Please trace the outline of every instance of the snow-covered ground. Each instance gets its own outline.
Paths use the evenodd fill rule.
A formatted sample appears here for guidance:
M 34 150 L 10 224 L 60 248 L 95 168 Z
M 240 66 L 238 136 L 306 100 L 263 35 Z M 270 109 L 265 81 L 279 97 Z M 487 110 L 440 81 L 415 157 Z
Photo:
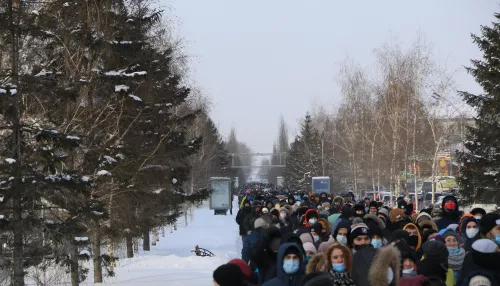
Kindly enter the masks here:
M 131 259 L 119 259 L 115 277 L 105 279 L 104 285 L 135 285 L 139 286 L 172 285 L 192 286 L 190 285 L 212 285 L 212 273 L 217 267 L 233 258 L 240 257 L 241 249 L 241 240 L 235 218 L 238 210 L 236 197 L 233 203 L 233 215 L 219 215 L 215 216 L 213 211 L 209 210 L 208 204 L 204 204 L 187 216 L 188 223 L 187 227 L 183 216 L 177 224 L 177 230 L 170 233 L 170 229 L 165 229 L 165 237 L 160 236 L 160 240 L 155 246 L 151 246 L 151 251 L 146 253 L 142 252 Z M 209 250 L 214 253 L 216 257 L 197 257 L 192 251 L 196 245 Z

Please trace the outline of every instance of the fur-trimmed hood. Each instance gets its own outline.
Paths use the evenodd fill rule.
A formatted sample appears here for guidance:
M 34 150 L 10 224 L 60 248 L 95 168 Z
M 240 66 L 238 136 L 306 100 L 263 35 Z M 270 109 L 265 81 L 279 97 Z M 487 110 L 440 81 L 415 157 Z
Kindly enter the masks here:
M 387 246 L 380 249 L 376 255 L 374 259 L 371 267 L 369 271 L 369 279 L 371 286 L 387 286 L 392 283 L 388 280 L 388 268 L 391 268 L 393 275 L 393 284 L 398 286 L 400 278 L 400 254 L 397 248 L 391 246 Z
M 365 221 L 367 220 L 371 220 L 375 222 L 378 226 L 381 229 L 385 229 L 385 224 L 378 216 L 370 214 L 366 214 L 364 217 Z
M 418 224 L 421 229 L 423 229 L 425 227 L 429 228 L 429 227 L 435 230 L 436 232 L 439 231 L 437 226 L 435 222 L 432 220 L 428 220 L 421 222 Z

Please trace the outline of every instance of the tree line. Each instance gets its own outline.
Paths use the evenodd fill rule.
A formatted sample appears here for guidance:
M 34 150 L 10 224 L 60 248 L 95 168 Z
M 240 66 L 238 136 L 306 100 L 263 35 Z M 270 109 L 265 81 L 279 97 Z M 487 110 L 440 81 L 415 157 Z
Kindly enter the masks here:
M 123 239 L 126 243 L 128 257 L 132 257 L 137 249 L 137 238 L 142 238 L 144 250 L 150 250 L 150 232 L 175 222 L 187 204 L 201 202 L 209 196 L 208 178 L 214 176 L 234 176 L 227 144 L 209 115 L 207 100 L 188 85 L 185 58 L 178 44 L 168 36 L 168 27 L 162 20 L 162 11 L 153 9 L 149 0 L 69 1 L 56 0 L 46 1 L 9 0 L 0 2 L 0 231 L 2 242 L 2 266 L 10 274 L 4 279 L 12 285 L 23 285 L 30 269 L 45 269 L 54 265 L 64 267 L 71 275 L 71 285 L 78 285 L 89 274 L 82 261 L 92 259 L 94 283 L 103 282 L 103 275 L 113 275 L 112 266 L 116 258 L 111 253 L 101 254 L 101 246 Z
M 449 152 L 454 164 L 445 167 L 456 170 L 459 200 L 466 206 L 485 198 L 484 203 L 500 204 L 498 176 L 500 172 L 498 135 L 500 128 L 498 124 L 500 75 L 500 14 L 494 13 L 496 21 L 489 26 L 481 26 L 481 35 L 472 35 L 472 39 L 483 54 L 482 59 L 471 59 L 471 66 L 465 68 L 482 88 L 483 93 L 475 94 L 465 91 L 456 91 L 452 73 L 439 68 L 429 45 L 420 37 L 406 50 L 397 44 L 386 44 L 374 51 L 375 66 L 366 68 L 349 59 L 343 63 L 336 78 L 341 88 L 341 104 L 333 112 L 322 106 L 315 106 L 311 113 L 307 113 L 301 124 L 301 129 L 292 142 L 286 158 L 286 167 L 280 170 L 285 177 L 286 187 L 294 189 L 311 190 L 311 176 L 330 176 L 334 190 L 338 192 L 347 187 L 352 189 L 360 196 L 362 190 L 376 191 L 387 185 L 396 197 L 404 190 L 413 191 L 417 188 L 417 177 L 431 177 L 431 181 L 435 181 L 439 157 L 441 152 Z M 432 202 L 435 201 L 435 184 L 432 184 Z

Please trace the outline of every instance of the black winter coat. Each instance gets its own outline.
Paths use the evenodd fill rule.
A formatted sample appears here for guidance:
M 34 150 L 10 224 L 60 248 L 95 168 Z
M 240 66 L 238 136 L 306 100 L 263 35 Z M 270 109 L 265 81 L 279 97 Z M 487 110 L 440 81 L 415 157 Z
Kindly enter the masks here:
M 254 230 L 254 224 L 255 220 L 261 216 L 261 214 L 259 211 L 258 213 L 255 211 L 257 207 L 261 210 L 260 206 L 254 206 L 253 208 L 252 206 L 251 212 L 245 216 L 244 223 L 244 227 L 247 234 L 252 231 Z
M 500 283 L 500 263 L 498 263 L 500 260 L 500 252 L 492 253 L 482 253 L 473 249 L 468 253 L 466 254 L 462 267 L 458 274 L 457 283 L 458 286 L 462 285 L 467 279 L 470 274 L 478 271 L 487 273 L 495 279 L 496 283 Z
M 260 279 L 259 284 L 262 284 L 276 277 L 277 273 L 276 268 L 277 253 L 273 252 L 270 247 L 271 241 L 276 238 L 281 239 L 281 234 L 280 230 L 274 227 L 270 227 L 270 228 L 263 230 L 251 257 L 251 260 L 255 267 L 259 269 L 259 277 Z
M 236 217 L 236 221 L 239 226 L 239 234 L 242 235 L 246 235 L 247 233 L 244 222 L 245 218 L 251 211 L 251 207 L 244 207 L 240 209 L 239 210 Z

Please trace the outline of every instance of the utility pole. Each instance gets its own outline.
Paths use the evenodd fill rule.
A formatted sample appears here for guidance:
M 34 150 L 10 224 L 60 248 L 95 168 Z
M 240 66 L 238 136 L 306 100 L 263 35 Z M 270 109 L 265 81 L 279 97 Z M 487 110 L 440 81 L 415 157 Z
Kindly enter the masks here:
M 20 107 L 21 89 L 19 83 L 19 47 L 21 8 L 21 0 L 9 0 L 9 26 L 11 41 L 11 82 L 17 89 L 17 93 L 13 95 L 11 94 L 13 102 L 12 107 L 12 157 L 16 162 L 13 167 L 13 171 L 14 178 L 12 186 L 12 205 L 13 215 L 12 220 L 13 240 L 13 277 L 11 283 L 14 286 L 24 286 L 24 268 L 23 261 L 24 255 L 23 236 L 22 205 L 21 201 L 23 189 L 21 179 L 22 175 L 21 166 L 22 168 L 21 139 L 21 125 L 20 121 L 21 115 Z

